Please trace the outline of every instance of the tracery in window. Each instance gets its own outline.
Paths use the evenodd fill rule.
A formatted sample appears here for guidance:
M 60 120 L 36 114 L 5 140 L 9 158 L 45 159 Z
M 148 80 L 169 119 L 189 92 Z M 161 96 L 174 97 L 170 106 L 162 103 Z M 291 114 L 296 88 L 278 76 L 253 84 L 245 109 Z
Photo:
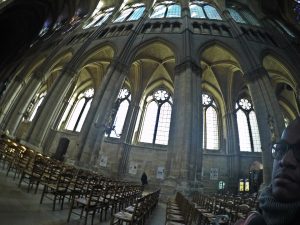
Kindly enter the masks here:
M 146 7 L 142 4 L 135 4 L 127 7 L 130 7 L 128 8 L 123 9 L 119 16 L 114 20 L 114 24 L 116 22 L 131 21 L 138 20 L 143 15 L 145 8 Z
M 74 131 L 80 132 L 81 129 L 86 117 L 92 101 L 94 93 L 94 89 L 93 88 L 89 88 L 83 92 L 79 93 L 77 97 L 70 110 L 71 113 L 69 113 L 67 123 L 65 129 L 69 130 Z
M 144 113 L 140 136 L 139 141 L 141 142 L 157 144 L 166 145 L 168 144 L 170 124 L 171 119 L 172 105 L 172 98 L 167 90 L 162 88 L 157 90 L 150 95 L 146 99 Z
M 204 149 L 215 150 L 219 149 L 219 137 L 218 118 L 217 107 L 215 102 L 212 97 L 207 94 L 203 93 L 205 94 L 202 94 L 203 117 L 203 147 Z
M 236 112 L 238 129 L 239 137 L 240 151 L 253 152 L 261 152 L 261 144 L 259 131 L 257 121 L 256 115 L 253 108 L 252 104 L 249 99 L 245 98 L 241 98 L 236 104 Z
M 107 136 L 111 137 L 118 138 L 122 135 L 123 128 L 131 100 L 131 94 L 128 88 L 124 87 L 120 90 L 118 97 L 111 114 L 112 119 L 113 123 L 109 125 L 109 129 L 107 129 Z
M 222 19 L 216 8 L 210 5 L 205 2 L 201 1 L 193 1 L 189 6 L 191 18 L 198 18 L 207 19 L 218 20 L 222 20 Z
M 172 1 L 165 1 L 155 6 L 152 15 L 149 17 L 152 18 L 166 18 L 164 17 L 171 18 L 180 18 L 181 16 L 181 6 L 178 4 L 176 4 Z

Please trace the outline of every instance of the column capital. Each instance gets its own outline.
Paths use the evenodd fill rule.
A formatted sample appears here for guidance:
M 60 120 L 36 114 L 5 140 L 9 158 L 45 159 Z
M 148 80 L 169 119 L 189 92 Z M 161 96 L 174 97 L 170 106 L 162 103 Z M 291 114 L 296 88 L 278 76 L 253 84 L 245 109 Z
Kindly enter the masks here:
M 245 79 L 247 83 L 251 83 L 266 76 L 267 76 L 268 73 L 264 67 L 260 66 L 261 67 L 257 67 L 253 69 L 249 70 L 244 73 L 244 79 Z
M 186 60 L 181 63 L 175 66 L 175 75 L 179 75 L 183 72 L 188 69 L 190 69 L 195 73 L 200 76 L 202 76 L 202 70 L 200 66 L 198 64 L 191 60 Z
M 122 60 L 118 59 L 115 59 L 111 62 L 110 67 L 113 67 L 116 71 L 117 69 L 120 73 L 124 73 L 126 74 L 128 73 L 130 68 L 129 65 L 125 64 Z
M 78 74 L 78 70 L 80 69 L 76 69 L 77 67 L 70 66 L 66 66 L 63 71 L 63 73 L 70 77 L 76 76 Z

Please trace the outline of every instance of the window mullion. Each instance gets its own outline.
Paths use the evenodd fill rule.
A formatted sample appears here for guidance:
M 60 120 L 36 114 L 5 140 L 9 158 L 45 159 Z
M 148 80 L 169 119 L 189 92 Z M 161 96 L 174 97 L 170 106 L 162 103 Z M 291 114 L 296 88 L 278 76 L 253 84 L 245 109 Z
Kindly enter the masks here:
M 85 102 L 81 110 L 75 125 L 73 131 L 76 131 L 78 125 L 82 115 L 86 106 L 88 102 L 88 99 L 85 98 Z
M 250 121 L 250 120 L 249 116 L 250 112 L 247 112 L 246 116 L 248 125 L 249 135 L 250 137 L 251 151 L 254 152 L 254 146 L 252 132 Z
M 154 129 L 153 142 L 151 143 L 155 144 L 156 137 L 157 131 L 159 120 L 160 112 L 162 104 L 159 104 L 158 108 L 158 112 L 157 113 L 155 127 Z

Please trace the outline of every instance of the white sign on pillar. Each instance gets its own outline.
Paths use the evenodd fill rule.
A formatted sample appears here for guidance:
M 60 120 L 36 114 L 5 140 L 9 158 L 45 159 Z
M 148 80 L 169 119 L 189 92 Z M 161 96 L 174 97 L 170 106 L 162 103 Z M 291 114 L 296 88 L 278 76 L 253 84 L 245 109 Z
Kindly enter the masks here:
M 100 157 L 100 162 L 99 163 L 101 167 L 107 167 L 107 165 L 108 157 L 103 155 Z
M 165 168 L 161 166 L 160 165 L 157 169 L 156 178 L 159 179 L 164 179 L 165 173 Z
M 136 175 L 137 173 L 137 167 L 138 167 L 137 163 L 133 162 L 130 162 L 129 169 L 129 174 Z

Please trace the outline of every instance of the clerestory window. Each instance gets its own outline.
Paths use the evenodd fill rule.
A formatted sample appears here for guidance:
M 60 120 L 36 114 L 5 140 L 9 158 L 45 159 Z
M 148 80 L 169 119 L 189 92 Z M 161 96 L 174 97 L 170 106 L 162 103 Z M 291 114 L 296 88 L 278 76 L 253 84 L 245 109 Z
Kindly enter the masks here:
M 104 10 L 95 12 L 91 18 L 89 19 L 87 24 L 83 26 L 83 29 L 86 29 L 92 27 L 96 27 L 102 25 L 110 16 L 112 14 L 113 8 L 111 8 Z
M 120 14 L 114 21 L 114 23 L 119 22 L 130 21 L 134 21 L 140 19 L 143 14 L 145 10 L 145 8 L 144 4 L 133 4 L 135 5 L 128 6 L 122 10 Z
M 210 5 L 203 1 L 192 1 L 189 6 L 191 18 L 212 19 L 210 20 L 222 20 L 222 19 L 216 8 L 211 5 Z
M 180 5 L 175 3 L 172 1 L 165 1 L 159 4 L 154 7 L 153 12 L 150 17 L 151 18 L 153 19 L 158 18 L 180 18 L 181 16 L 181 7 Z

